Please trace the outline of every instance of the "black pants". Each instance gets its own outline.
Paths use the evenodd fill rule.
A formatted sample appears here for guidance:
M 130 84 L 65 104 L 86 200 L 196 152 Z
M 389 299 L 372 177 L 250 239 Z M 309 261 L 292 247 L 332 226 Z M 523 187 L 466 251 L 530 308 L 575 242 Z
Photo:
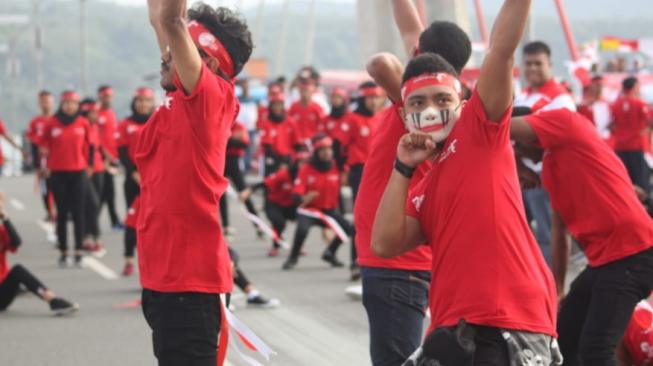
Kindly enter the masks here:
M 231 155 L 227 155 L 225 169 L 225 176 L 229 178 L 234 185 L 236 191 L 240 193 L 247 188 L 243 173 L 240 168 L 240 157 Z M 255 215 L 259 215 L 258 214 L 251 200 L 247 199 L 244 203 L 248 211 L 249 212 Z
M 143 289 L 142 296 L 142 308 L 146 321 L 152 330 L 153 350 L 160 366 L 216 366 L 217 349 L 221 320 L 221 306 L 218 294 L 194 293 L 165 293 Z
M 99 217 L 100 209 L 100 194 L 103 188 L 104 173 L 96 173 L 91 177 L 90 182 L 92 184 L 86 184 L 85 211 L 85 226 L 84 235 L 93 237 L 95 239 L 99 238 L 100 234 Z
M 228 208 L 228 199 L 226 194 L 223 194 L 221 198 L 220 199 L 219 205 L 221 221 L 221 224 L 223 228 L 228 227 L 230 226 Z
M 130 176 L 132 175 L 127 175 L 124 182 L 123 186 L 126 204 L 126 208 L 129 209 L 132 205 L 134 201 L 140 194 L 140 187 L 138 183 Z
M 562 303 L 558 318 L 558 328 L 560 348 L 565 360 L 564 365 L 603 366 L 617 366 L 614 351 L 628 324 L 637 303 L 648 296 L 653 288 L 653 248 L 635 255 L 595 268 L 588 267 L 573 281 L 570 291 Z
M 234 280 L 234 284 L 244 292 L 246 292 L 246 289 L 251 283 L 242 270 L 239 265 L 239 260 L 240 258 L 237 252 L 233 248 L 229 247 L 229 253 L 234 269 L 233 274 Z
M 124 232 L 124 256 L 130 258 L 134 257 L 136 245 L 137 245 L 137 234 L 136 229 L 131 227 L 127 226 Z
M 40 297 L 42 292 L 46 290 L 46 287 L 33 275 L 24 267 L 22 265 L 18 264 L 11 269 L 4 281 L 0 283 L 0 311 L 8 308 L 15 298 L 18 292 L 19 286 L 22 284 L 31 292 Z
M 321 220 L 298 214 L 297 217 L 297 224 L 290 257 L 296 259 L 298 258 L 306 238 L 312 226 L 317 225 L 321 227 L 327 227 Z M 351 224 L 335 209 L 321 211 L 326 215 L 332 217 L 343 229 L 351 237 L 352 229 Z M 342 243 L 342 240 L 336 235 L 326 250 L 335 255 L 336 251 Z
M 479 326 L 474 326 L 476 331 L 474 338 L 475 348 L 473 366 L 506 366 L 510 365 L 510 362 L 507 344 L 503 337 L 500 329 L 491 327 Z
M 101 198 L 100 213 L 105 202 L 107 205 L 111 223 L 112 226 L 119 224 L 119 220 L 115 204 L 115 191 L 114 176 L 108 172 L 105 172 L 104 187 Z
M 297 215 L 296 214 L 297 207 L 293 205 L 289 206 L 283 206 L 270 202 L 266 202 L 265 209 L 266 214 L 272 226 L 279 236 L 282 237 L 284 231 L 288 220 L 295 220 Z M 279 244 L 273 241 L 273 246 L 278 249 Z
M 422 339 L 422 331 L 426 309 L 428 305 L 428 297 L 431 275 L 430 271 L 413 271 L 394 269 L 362 267 L 363 304 L 368 317 L 370 337 L 370 355 L 373 366 L 393 366 L 400 365 L 420 346 Z
M 650 181 L 650 170 L 645 160 L 643 151 L 616 151 L 618 156 L 624 164 L 633 183 L 643 189 L 649 194 L 651 190 Z
M 74 230 L 75 250 L 81 250 L 85 225 L 84 220 L 85 194 L 87 182 L 87 176 L 83 170 L 78 172 L 52 172 L 51 179 L 53 193 L 57 210 L 57 220 L 56 231 L 60 250 L 64 252 L 68 250 L 67 237 L 67 222 L 70 215 L 74 225 Z

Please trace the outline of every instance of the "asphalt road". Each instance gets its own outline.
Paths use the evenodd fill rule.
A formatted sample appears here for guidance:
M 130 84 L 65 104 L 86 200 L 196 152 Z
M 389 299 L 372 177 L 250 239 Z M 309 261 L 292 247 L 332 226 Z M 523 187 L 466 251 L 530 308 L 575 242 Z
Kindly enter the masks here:
M 77 301 L 81 307 L 80 311 L 70 317 L 53 317 L 45 303 L 29 293 L 22 295 L 4 312 L 0 312 L 0 365 L 24 366 L 59 365 L 71 366 L 82 365 L 155 365 L 149 330 L 139 307 L 125 309 L 117 307 L 132 302 L 141 296 L 137 277 L 123 278 L 119 275 L 122 268 L 122 233 L 109 230 L 109 218 L 105 211 L 101 220 L 107 255 L 82 269 L 60 269 L 57 264 L 58 253 L 47 239 L 46 227 L 40 222 L 45 215 L 35 190 L 34 176 L 0 177 L 0 188 L 7 196 L 7 211 L 25 242 L 17 254 L 9 257 L 10 264 L 23 264 L 60 296 Z M 235 289 L 235 315 L 278 353 L 268 365 L 300 366 L 309 365 L 369 365 L 367 350 L 368 337 L 366 316 L 361 304 L 346 297 L 344 291 L 350 284 L 347 269 L 331 269 L 318 258 L 324 247 L 319 230 L 315 228 L 306 245 L 307 254 L 294 271 L 285 272 L 280 269 L 286 253 L 277 258 L 266 258 L 269 242 L 257 239 L 251 224 L 244 219 L 236 203 L 232 201 L 230 208 L 232 221 L 237 230 L 233 244 L 241 256 L 241 267 L 265 296 L 278 298 L 282 304 L 280 308 L 268 310 L 245 307 L 245 298 Z M 231 349 L 228 354 L 230 365 L 244 365 Z M 118 199 L 119 212 L 124 215 L 125 209 L 121 195 Z M 349 248 L 342 247 L 340 259 L 348 258 Z M 117 177 L 116 184 L 121 192 L 122 177 Z

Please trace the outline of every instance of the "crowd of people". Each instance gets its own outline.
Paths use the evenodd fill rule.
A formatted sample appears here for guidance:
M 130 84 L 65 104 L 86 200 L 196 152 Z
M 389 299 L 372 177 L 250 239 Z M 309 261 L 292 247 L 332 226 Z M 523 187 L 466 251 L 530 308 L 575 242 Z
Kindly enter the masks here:
M 439 21 L 424 26 L 411 0 L 393 0 L 393 12 L 409 61 L 405 66 L 395 54 L 379 53 L 367 62 L 369 78 L 352 91 L 342 87 L 325 88 L 315 67 L 302 67 L 288 87 L 282 77 L 268 83 L 266 101 L 251 99 L 248 79 L 235 80 L 252 53 L 252 39 L 246 24 L 230 10 L 198 3 L 186 12 L 184 1 L 147 1 L 162 56 L 161 83 L 166 96 L 156 108 L 156 91 L 142 86 L 133 93 L 130 115 L 118 124 L 112 105 L 113 90 L 105 85 L 98 88 L 96 101 L 69 90 L 61 93 L 56 111 L 53 94 L 45 90 L 37 94 L 41 113 L 29 123 L 30 156 L 38 176 L 47 220 L 55 223 L 60 267 L 83 266 L 83 255 L 105 255 L 98 218 L 106 203 L 112 228 L 124 231 L 124 276 L 134 275 L 137 249 L 143 312 L 153 333 L 154 353 L 161 365 L 214 364 L 224 358 L 224 349 L 217 349 L 219 334 L 224 331 L 220 294 L 230 293 L 234 283 L 246 293 L 248 305 L 278 307 L 278 300 L 265 298 L 250 282 L 231 243 L 237 242 L 229 210 L 228 185 L 242 209 L 238 220 L 250 221 L 259 237 L 270 238 L 269 258 L 288 252 L 281 268 L 287 272 L 297 267 L 311 228 L 318 225 L 325 248 L 320 258 L 331 267 L 344 267 L 340 246 L 349 246 L 350 281 L 360 281 L 369 328 L 372 365 L 646 365 L 653 360 L 650 351 L 653 308 L 647 301 L 653 286 L 653 229 L 649 163 L 653 114 L 640 96 L 637 76 L 624 78 L 620 97 L 613 102 L 603 99 L 601 75 L 595 75 L 583 91 L 583 99 L 577 104 L 567 87 L 553 78 L 550 46 L 541 41 L 529 42 L 520 50 L 526 88 L 514 96 L 513 64 L 530 9 L 530 0 L 505 0 L 496 20 L 489 46 L 475 84 L 464 85 L 459 78 L 472 53 L 470 37 L 454 23 Z M 76 311 L 79 305 L 57 297 L 20 264 L 9 270 L 4 254 L 21 244 L 17 231 L 5 215 L 0 196 L 0 309 L 6 309 L 22 284 L 60 314 Z M 570 235 L 590 264 L 567 286 L 568 263 L 572 246 Z M 125 223 L 116 210 L 116 177 L 124 174 Z M 74 249 L 68 250 L 68 222 L 73 221 Z M 423 324 L 428 310 L 432 320 L 424 338 Z M 0 133 L 17 146 L 4 129 L 0 123 Z M 285 230 L 294 222 L 294 234 Z

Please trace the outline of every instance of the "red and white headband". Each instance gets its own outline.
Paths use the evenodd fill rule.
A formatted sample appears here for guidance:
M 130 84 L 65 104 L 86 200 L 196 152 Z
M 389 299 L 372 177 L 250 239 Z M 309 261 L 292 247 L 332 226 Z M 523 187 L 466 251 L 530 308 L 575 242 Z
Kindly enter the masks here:
M 135 97 L 154 98 L 154 92 L 152 89 L 145 87 L 139 87 L 141 88 L 137 88 L 134 94 L 134 98 Z
M 194 20 L 188 24 L 188 30 L 195 44 L 200 48 L 208 55 L 215 58 L 219 61 L 221 70 L 230 78 L 234 78 L 234 66 L 231 57 L 224 46 L 217 37 L 215 37 L 204 25 Z
M 313 143 L 313 148 L 316 150 L 325 147 L 332 147 L 333 143 L 333 141 L 330 137 L 326 136 L 324 137 L 319 139 Z
M 360 88 L 358 92 L 359 96 L 363 97 L 372 96 L 384 96 L 385 94 L 382 88 L 378 86 L 369 86 L 361 88 Z
M 80 96 L 77 92 L 73 91 L 66 91 L 62 93 L 60 98 L 62 102 L 63 101 L 80 101 Z
M 402 88 L 401 93 L 402 99 L 405 101 L 408 96 L 416 90 L 428 86 L 437 86 L 439 85 L 451 87 L 461 96 L 462 91 L 462 86 L 459 80 L 455 77 L 449 74 L 440 72 L 441 73 L 429 74 L 423 74 L 412 78 L 405 82 Z

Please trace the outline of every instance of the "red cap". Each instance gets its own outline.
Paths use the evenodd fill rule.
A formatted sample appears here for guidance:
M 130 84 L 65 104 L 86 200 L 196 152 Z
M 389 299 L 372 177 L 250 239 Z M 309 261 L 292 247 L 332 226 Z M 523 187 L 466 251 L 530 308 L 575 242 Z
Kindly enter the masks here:
M 316 141 L 313 142 L 313 148 L 316 150 L 325 147 L 332 147 L 333 143 L 332 139 L 327 136 L 323 136 L 325 137 L 320 138 Z
M 64 91 L 61 95 L 61 101 L 80 101 L 80 96 L 77 92 L 73 91 Z
M 347 99 L 349 98 L 349 94 L 346 89 L 345 89 L 341 87 L 334 87 L 331 92 L 332 97 L 333 96 L 337 95 Z
M 154 92 L 152 89 L 145 87 L 141 87 L 137 89 L 136 90 L 134 96 L 135 97 L 154 98 Z

